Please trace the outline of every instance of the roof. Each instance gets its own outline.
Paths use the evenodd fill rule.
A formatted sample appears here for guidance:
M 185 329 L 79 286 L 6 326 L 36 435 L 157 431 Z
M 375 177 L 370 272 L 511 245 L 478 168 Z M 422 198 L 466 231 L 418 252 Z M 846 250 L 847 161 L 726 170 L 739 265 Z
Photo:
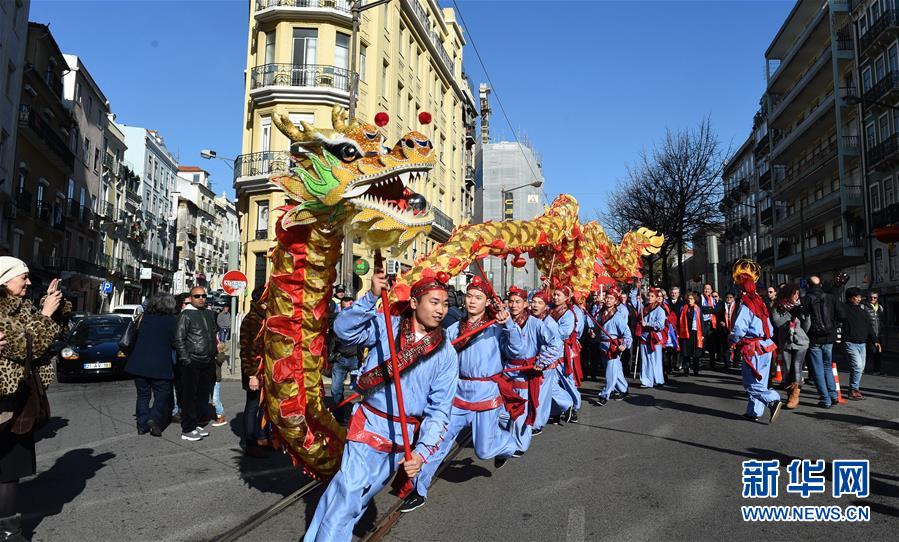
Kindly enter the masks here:
M 178 171 L 191 172 L 201 172 L 209 174 L 207 173 L 209 172 L 197 166 L 178 165 Z

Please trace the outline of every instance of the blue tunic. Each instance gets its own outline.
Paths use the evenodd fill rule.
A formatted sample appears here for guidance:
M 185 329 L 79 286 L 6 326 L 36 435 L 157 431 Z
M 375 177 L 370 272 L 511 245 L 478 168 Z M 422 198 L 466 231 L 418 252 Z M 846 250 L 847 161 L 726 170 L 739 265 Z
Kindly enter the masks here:
M 559 345 L 553 351 L 558 352 L 556 359 L 547 364 L 538 364 L 544 369 L 543 380 L 540 389 L 539 401 L 536 418 L 534 422 L 534 429 L 541 430 L 552 414 L 557 415 L 573 406 L 574 402 L 571 396 L 559 383 L 560 379 L 564 378 L 564 365 L 561 361 L 564 354 L 564 345 L 558 324 L 552 317 L 547 315 L 543 320 L 544 326 L 552 339 L 552 344 Z M 570 310 L 564 314 L 570 315 L 573 328 L 573 315 Z
M 563 393 L 567 394 L 573 404 L 574 410 L 580 410 L 581 404 L 581 397 L 576 384 L 574 376 L 574 368 L 572 368 L 572 374 L 567 374 L 567 369 L 563 363 L 556 369 L 559 373 L 556 385 L 557 390 L 553 390 L 553 397 L 562 397 Z M 572 332 L 575 334 L 575 341 L 577 341 L 584 327 L 583 321 L 585 316 L 582 312 L 578 314 L 579 307 L 575 305 L 561 316 L 557 322 L 559 327 L 561 338 L 563 342 L 571 339 Z M 556 416 L 568 409 L 557 405 L 553 406 L 551 415 Z M 563 345 L 563 355 L 564 353 L 564 343 Z
M 623 373 L 620 352 L 613 358 L 609 359 L 610 338 L 619 339 L 626 348 L 630 348 L 632 343 L 632 335 L 628 326 L 628 314 L 625 306 L 618 304 L 614 315 L 602 325 L 605 332 L 599 331 L 597 335 L 601 355 L 607 360 L 605 377 L 606 379 L 605 386 L 599 395 L 607 400 L 614 390 L 625 394 L 628 390 L 628 383 Z M 597 320 L 601 321 L 601 313 Z
M 422 468 L 415 480 L 416 493 L 426 497 L 428 489 L 438 468 L 449 452 L 460 431 L 468 426 L 472 425 L 472 438 L 476 455 L 481 459 L 489 459 L 497 456 L 509 457 L 518 449 L 509 424 L 501 422 L 501 415 L 505 414 L 504 419 L 509 417 L 501 403 L 499 390 L 496 382 L 470 379 L 490 377 L 501 373 L 503 366 L 501 353 L 509 343 L 521 341 L 521 334 L 514 329 L 518 326 L 510 319 L 503 325 L 495 324 L 479 333 L 459 354 L 460 374 L 455 403 L 452 408 L 449 425 L 444 439 L 435 453 Z M 465 404 L 491 402 L 497 403 L 495 407 L 477 411 L 465 408 Z M 447 329 L 447 340 L 453 340 L 458 337 L 460 324 L 456 322 Z
M 366 443 L 350 440 L 345 445 L 340 469 L 331 481 L 319 502 L 304 541 L 351 541 L 353 528 L 370 501 L 392 478 L 402 457 L 402 435 L 400 425 L 357 405 L 353 416 L 363 423 L 364 431 L 396 445 L 400 453 L 381 451 Z M 437 449 L 446 431 L 452 402 L 457 386 L 459 360 L 449 340 L 445 340 L 430 356 L 401 374 L 401 383 L 406 414 L 422 419 L 414 451 L 428 460 Z M 376 313 L 376 297 L 370 292 L 335 318 L 334 329 L 338 338 L 346 343 L 368 347 L 369 354 L 360 371 L 368 371 L 390 357 L 384 315 Z M 392 382 L 365 394 L 363 401 L 372 407 L 393 416 L 399 416 Z M 394 333 L 400 329 L 400 317 L 392 317 Z M 409 434 L 411 439 L 414 427 L 409 423 Z
M 641 339 L 639 347 L 639 353 L 642 363 L 640 380 L 643 387 L 651 387 L 664 384 L 664 376 L 662 354 L 663 340 L 653 348 L 650 344 L 650 334 L 665 330 L 667 321 L 664 309 L 659 305 L 647 315 L 643 316 L 643 304 L 636 294 L 636 289 L 632 289 L 630 293 L 631 302 L 636 308 L 641 319 L 642 329 Z
M 781 399 L 779 394 L 768 387 L 768 377 L 770 371 L 772 352 L 752 355 L 752 363 L 763 379 L 759 382 L 746 362 L 741 364 L 742 380 L 748 396 L 748 401 L 746 414 L 757 417 L 762 415 L 770 402 Z M 757 316 L 746 306 L 741 304 L 738 308 L 738 313 L 728 339 L 731 344 L 736 344 L 745 339 L 761 339 L 759 344 L 763 347 L 770 347 L 774 342 L 769 338 L 765 338 L 762 320 Z M 773 328 L 769 319 L 768 324 L 769 331 Z M 738 351 L 737 355 L 741 355 Z

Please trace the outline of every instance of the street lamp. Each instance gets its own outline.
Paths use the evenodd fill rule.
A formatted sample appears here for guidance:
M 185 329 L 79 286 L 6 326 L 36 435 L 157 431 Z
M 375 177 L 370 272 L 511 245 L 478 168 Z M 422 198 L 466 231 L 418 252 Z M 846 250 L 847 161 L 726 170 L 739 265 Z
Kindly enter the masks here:
M 509 194 L 522 188 L 533 187 L 539 188 L 542 184 L 540 180 L 533 180 L 535 181 L 508 189 L 501 187 L 502 211 L 502 221 L 507 221 L 506 204 Z M 502 260 L 502 284 L 501 291 L 505 292 L 508 288 L 507 283 L 507 272 L 508 266 L 505 257 Z M 514 218 L 514 200 L 511 207 L 512 215 Z
M 210 160 L 214 159 L 218 159 L 226 163 L 233 171 L 234 169 L 234 163 L 237 159 L 222 157 L 218 156 L 215 150 L 208 149 L 204 149 L 200 151 L 200 156 L 205 159 Z

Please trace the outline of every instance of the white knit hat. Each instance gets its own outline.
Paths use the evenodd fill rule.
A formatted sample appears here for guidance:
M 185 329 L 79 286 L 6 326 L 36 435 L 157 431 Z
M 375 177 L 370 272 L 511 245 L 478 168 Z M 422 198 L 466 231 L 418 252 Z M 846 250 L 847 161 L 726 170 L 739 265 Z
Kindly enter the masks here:
M 4 285 L 15 277 L 29 272 L 27 265 L 21 260 L 17 258 L 9 256 L 0 256 L 0 285 Z

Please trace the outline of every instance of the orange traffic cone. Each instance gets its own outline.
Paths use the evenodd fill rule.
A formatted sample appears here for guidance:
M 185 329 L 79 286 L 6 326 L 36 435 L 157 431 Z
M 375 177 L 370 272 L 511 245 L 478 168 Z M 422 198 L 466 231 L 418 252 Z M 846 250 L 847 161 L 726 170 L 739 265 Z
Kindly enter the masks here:
M 832 361 L 832 371 L 834 379 L 835 385 L 838 395 L 838 403 L 843 404 L 847 403 L 847 400 L 843 398 L 840 385 L 837 367 L 836 363 Z
M 782 367 L 783 366 L 782 359 L 782 354 L 778 353 L 776 360 L 776 368 L 775 373 L 772 379 L 772 383 L 776 384 L 780 384 L 783 380 Z

